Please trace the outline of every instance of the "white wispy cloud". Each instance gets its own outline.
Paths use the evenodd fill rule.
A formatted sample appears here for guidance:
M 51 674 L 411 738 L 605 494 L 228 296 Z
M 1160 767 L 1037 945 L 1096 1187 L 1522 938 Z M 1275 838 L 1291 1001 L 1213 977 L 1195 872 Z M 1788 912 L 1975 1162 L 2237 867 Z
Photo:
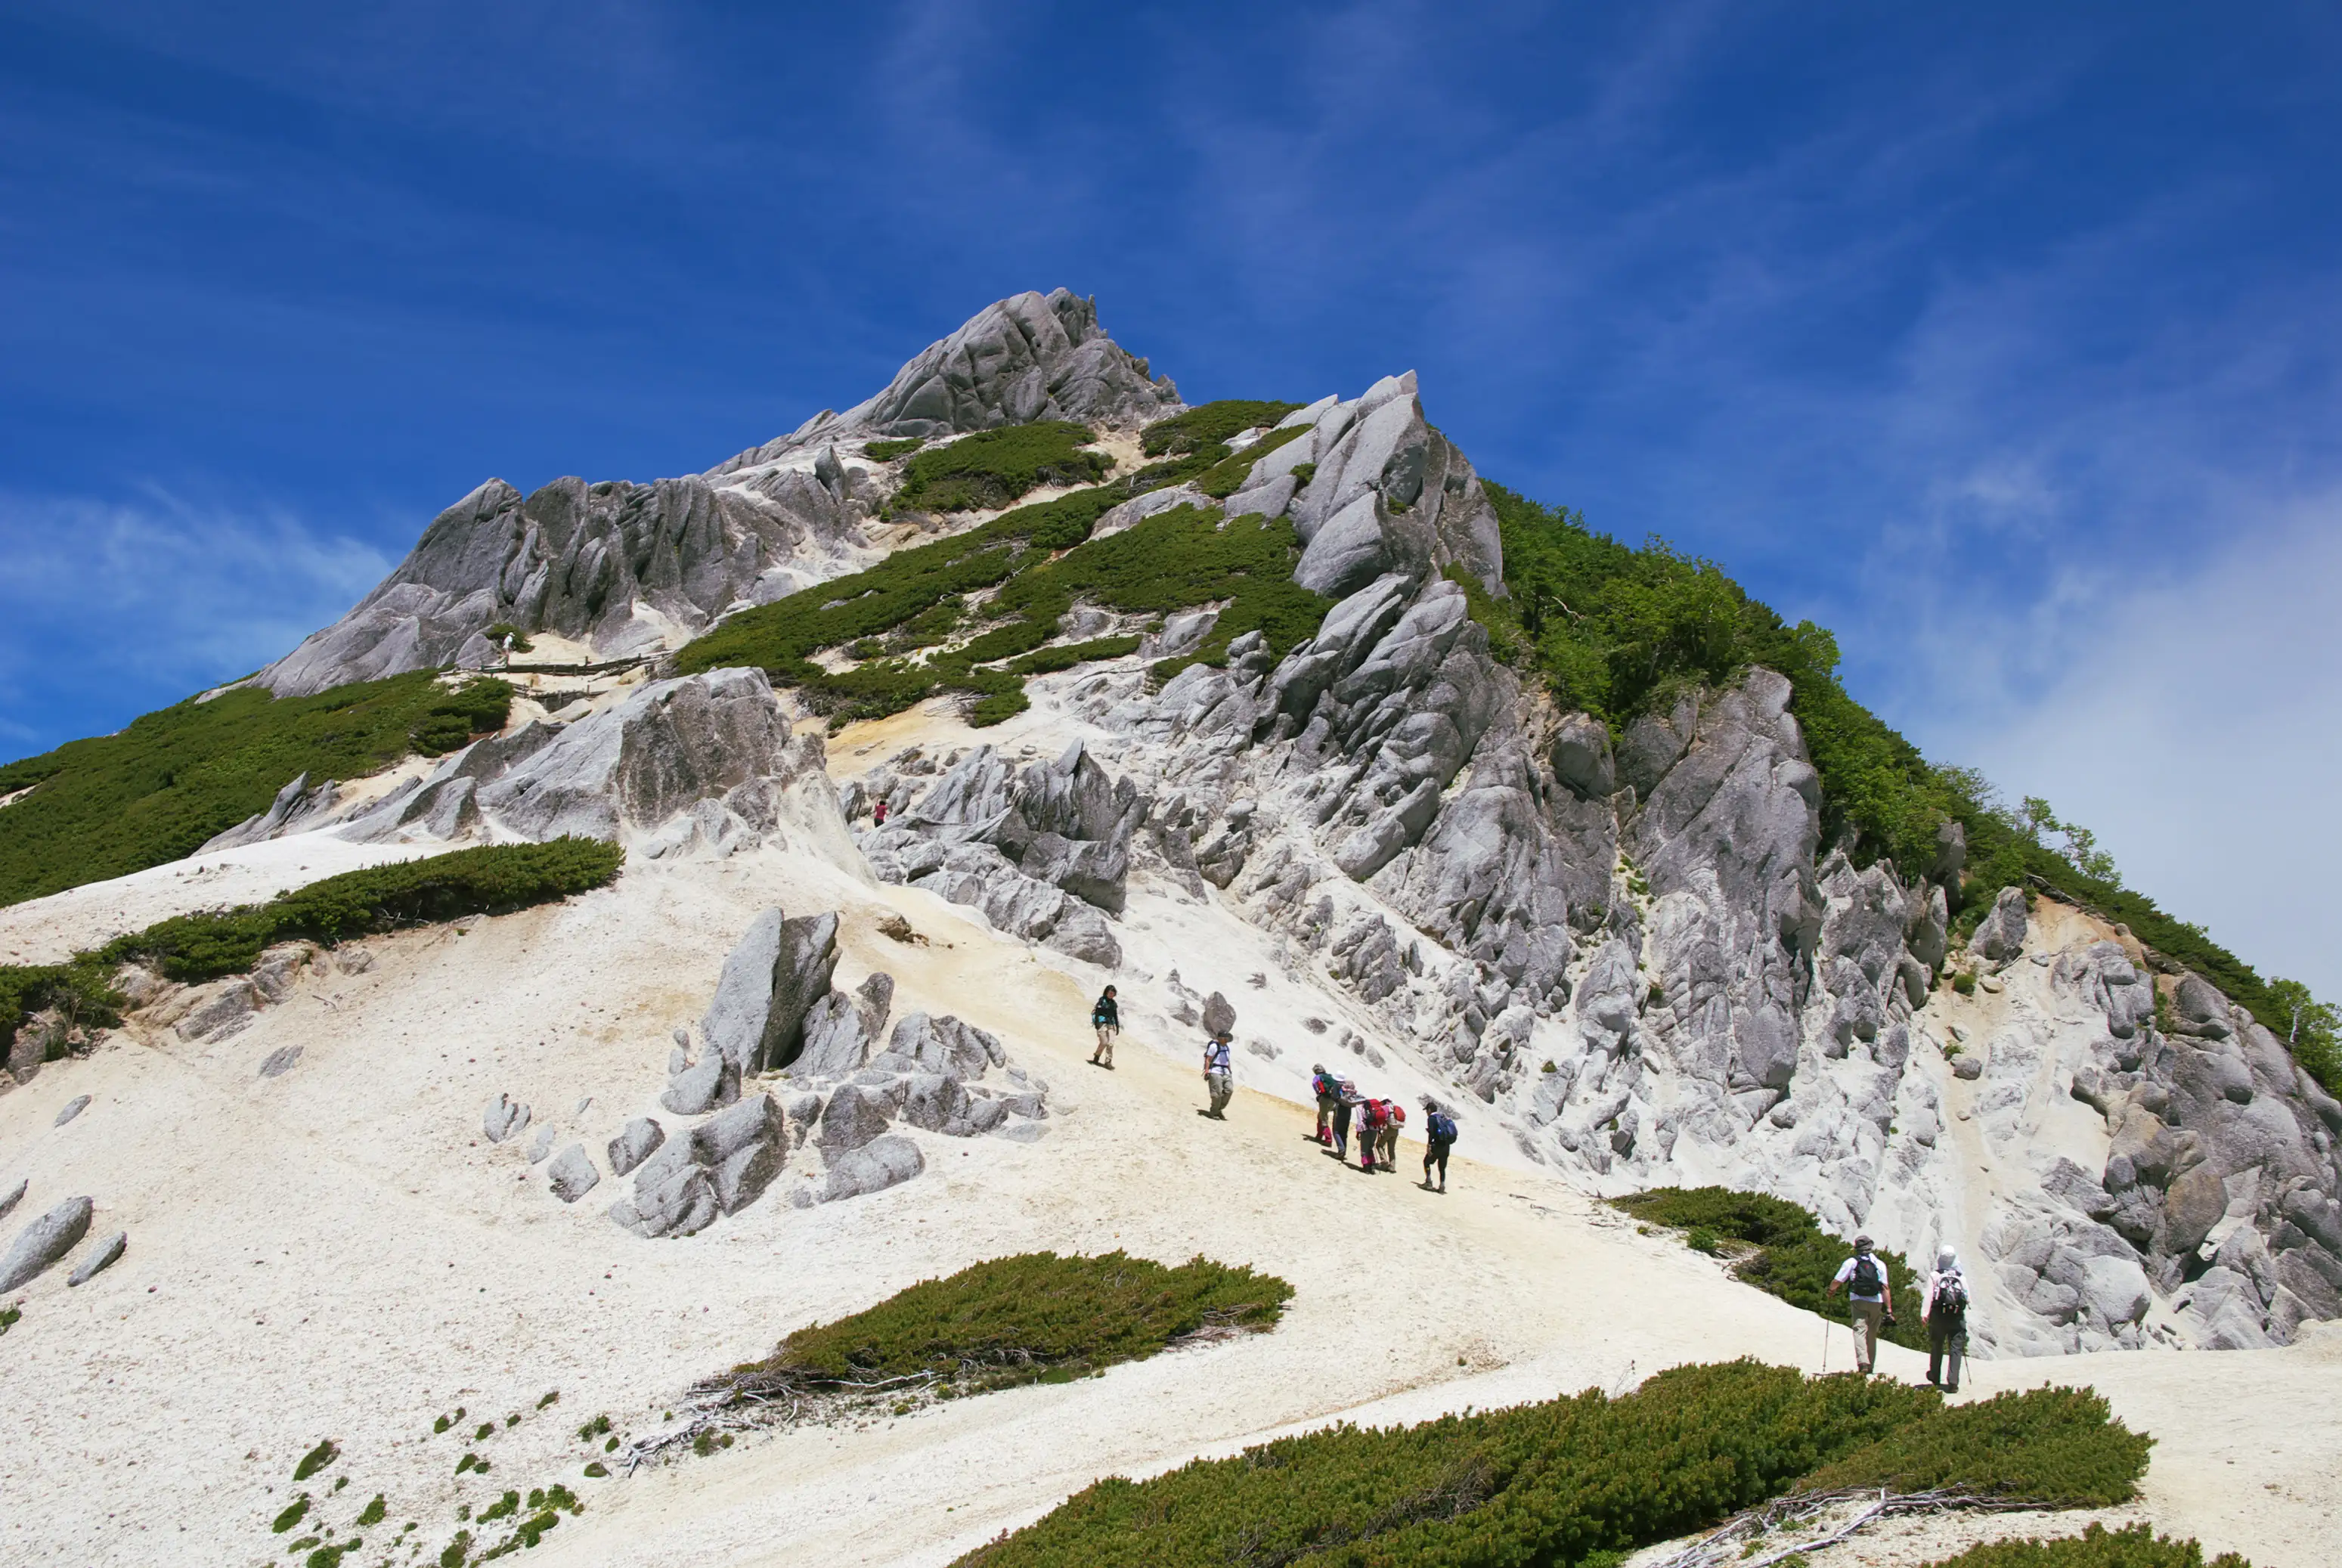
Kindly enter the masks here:
M 0 587 L 0 724 L 25 703 L 28 674 L 69 655 L 79 679 L 109 674 L 138 680 L 207 681 L 241 675 L 283 654 L 309 632 L 336 617 L 390 570 L 392 562 L 368 543 L 315 526 L 284 511 L 216 508 L 150 486 L 120 500 L 0 493 L 0 554 L 9 564 Z

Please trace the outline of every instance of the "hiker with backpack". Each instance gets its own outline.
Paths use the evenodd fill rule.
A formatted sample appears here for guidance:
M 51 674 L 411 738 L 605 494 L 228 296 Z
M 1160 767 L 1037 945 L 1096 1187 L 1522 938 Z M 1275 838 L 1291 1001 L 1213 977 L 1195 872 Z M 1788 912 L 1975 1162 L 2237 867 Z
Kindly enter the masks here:
M 1363 1174 L 1373 1174 L 1376 1168 L 1376 1158 L 1381 1133 L 1386 1124 L 1386 1101 L 1366 1097 L 1357 1107 L 1356 1117 L 1359 1154 L 1359 1168 Z
M 1379 1134 L 1377 1147 L 1377 1157 L 1385 1173 L 1395 1171 L 1399 1134 L 1406 1118 L 1404 1107 L 1395 1100 L 1382 1101 L 1384 1122 Z
M 1939 1249 L 1921 1309 L 1921 1321 L 1927 1325 L 1929 1348 L 1927 1382 L 1950 1393 L 1958 1392 L 1960 1365 L 1967 1346 L 1966 1320 L 1969 1296 L 1955 1247 L 1945 1245 Z
M 1321 1145 L 1331 1147 L 1333 1141 L 1332 1126 L 1339 1102 L 1339 1083 L 1321 1063 L 1312 1065 L 1310 1087 L 1317 1104 L 1316 1137 Z
M 1356 1108 L 1364 1103 L 1364 1097 L 1348 1078 L 1338 1078 L 1336 1083 L 1332 1132 L 1333 1135 L 1332 1149 L 1336 1160 L 1346 1160 L 1349 1134 Z
M 1867 1376 L 1873 1371 L 1882 1325 L 1893 1325 L 1891 1286 L 1885 1263 L 1873 1253 L 1873 1241 L 1867 1235 L 1857 1236 L 1854 1253 L 1843 1263 L 1825 1293 L 1833 1297 L 1842 1286 L 1848 1291 L 1850 1319 L 1857 1373 Z
M 1206 1085 L 1210 1101 L 1210 1108 L 1197 1114 L 1225 1121 L 1225 1109 L 1233 1094 L 1231 1035 L 1227 1030 L 1220 1030 L 1211 1037 L 1205 1047 L 1203 1064 Z
M 1435 1162 L 1438 1172 L 1437 1192 L 1445 1193 L 1449 1153 L 1456 1140 L 1457 1131 L 1454 1118 L 1434 1099 L 1426 1095 L 1422 1102 L 1426 1113 L 1426 1152 L 1425 1156 L 1423 1188 L 1433 1191 L 1432 1174 Z
M 1094 1005 L 1091 1023 L 1096 1034 L 1096 1044 L 1089 1063 L 1112 1070 L 1114 1045 L 1120 1029 L 1116 986 L 1107 984 Z

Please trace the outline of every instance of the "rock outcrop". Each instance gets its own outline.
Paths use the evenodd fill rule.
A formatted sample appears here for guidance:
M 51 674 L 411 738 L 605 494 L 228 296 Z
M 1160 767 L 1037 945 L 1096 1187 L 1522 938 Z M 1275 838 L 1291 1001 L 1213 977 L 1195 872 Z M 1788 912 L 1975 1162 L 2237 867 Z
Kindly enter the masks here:
M 726 962 L 716 994 L 700 1025 L 711 1053 L 739 1074 L 785 1069 L 796 1060 L 805 1043 L 806 1016 L 826 997 L 836 958 L 836 915 L 833 913 L 788 919 L 777 907 L 756 917 Z
M 0 1294 L 26 1284 L 69 1253 L 85 1235 L 94 1213 L 94 1202 L 85 1195 L 65 1200 L 27 1224 L 20 1233 L 5 1255 L 0 1255 Z
M 937 437 L 1038 419 L 1070 419 L 1126 428 L 1178 410 L 1176 389 L 1105 335 L 1092 303 L 1061 291 L 1019 295 L 993 305 L 906 365 L 886 389 L 842 416 L 826 410 L 792 434 L 738 454 L 705 474 L 640 484 L 561 477 L 525 496 L 501 479 L 489 479 L 437 516 L 400 566 L 346 614 L 254 678 L 280 695 L 297 695 L 424 668 L 486 666 L 499 656 L 485 631 L 499 624 L 564 639 L 599 661 L 621 660 L 675 648 L 729 609 L 767 602 L 868 564 L 874 554 L 866 525 L 882 496 L 867 467 L 849 466 L 838 448 L 877 436 Z M 282 816 L 315 808 L 297 793 L 270 809 Z M 247 823 L 215 843 L 240 842 Z

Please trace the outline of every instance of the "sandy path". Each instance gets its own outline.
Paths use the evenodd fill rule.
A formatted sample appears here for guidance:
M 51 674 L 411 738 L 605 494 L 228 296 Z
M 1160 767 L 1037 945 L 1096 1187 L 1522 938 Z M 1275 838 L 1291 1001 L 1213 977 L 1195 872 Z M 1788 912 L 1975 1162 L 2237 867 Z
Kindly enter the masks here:
M 32 1178 L 21 1219 L 75 1192 L 98 1199 L 96 1231 L 130 1231 L 125 1262 L 74 1292 L 55 1271 L 21 1293 L 25 1317 L 0 1343 L 13 1429 L 0 1447 L 0 1562 L 257 1563 L 283 1559 L 265 1522 L 287 1502 L 296 1456 L 330 1434 L 345 1456 L 309 1489 L 336 1526 L 382 1490 L 392 1512 L 357 1562 L 376 1563 L 406 1519 L 421 1526 L 389 1560 L 428 1560 L 455 1529 L 455 1506 L 563 1478 L 589 1500 L 532 1555 L 544 1563 L 940 1563 L 1107 1473 L 1139 1474 L 1332 1418 L 1386 1422 L 1635 1380 L 1665 1364 L 1746 1354 L 1815 1368 L 1823 1350 L 1817 1320 L 1723 1278 L 1714 1263 L 1636 1228 L 1544 1173 L 1459 1162 L 1447 1197 L 1336 1166 L 1306 1140 L 1307 1112 L 1247 1086 L 1223 1124 L 1196 1116 L 1202 1088 L 1184 1037 L 1135 1026 L 1112 1074 L 1084 1064 L 1092 970 L 1036 956 L 924 893 L 864 884 L 816 860 L 768 852 L 720 863 L 631 867 L 617 885 L 557 907 L 376 942 L 374 972 L 316 978 L 231 1040 L 198 1047 L 125 1037 L 0 1099 L 0 1186 Z M 883 966 L 898 977 L 897 1008 L 955 1012 L 1002 1034 L 1015 1060 L 1051 1083 L 1060 1113 L 1039 1144 L 922 1136 L 929 1174 L 877 1197 L 799 1211 L 773 1197 L 686 1243 L 643 1243 L 602 1218 L 615 1182 L 571 1209 L 552 1201 L 525 1157 L 536 1129 L 500 1148 L 479 1140 L 481 1104 L 508 1091 L 595 1150 L 662 1087 L 669 1029 L 697 1014 L 737 931 L 769 904 L 844 910 L 842 984 Z M 1279 1273 L 1298 1293 L 1276 1333 L 1122 1367 L 1079 1383 L 1010 1391 L 867 1428 L 763 1436 L 628 1480 L 585 1482 L 575 1424 L 606 1411 L 621 1432 L 656 1419 L 694 1378 L 765 1351 L 784 1333 L 988 1255 L 1118 1246 L 1173 1262 L 1198 1253 Z M 1987 1391 L 2028 1377 L 2088 1378 L 2159 1439 L 2146 1508 L 2158 1522 L 2276 1568 L 2327 1562 L 2337 1523 L 2323 1485 L 2342 1459 L 2342 1361 L 2325 1342 L 2252 1355 L 2147 1354 L 1987 1366 Z M 1192 910 L 1163 935 L 1174 947 L 1236 940 Z M 483 1418 L 491 1473 L 455 1480 L 453 1463 Z M 886 909 L 906 913 L 933 945 L 906 948 L 875 934 Z M 258 1060 L 290 1043 L 305 1055 L 284 1078 L 257 1079 Z M 1239 1057 L 1239 1079 L 1279 1085 L 1290 1064 Z M 49 1124 L 63 1101 L 86 1093 L 93 1106 L 63 1129 Z M 464 1425 L 434 1436 L 432 1418 L 461 1404 Z M 1918 1358 L 1895 1351 L 1887 1370 L 1916 1377 Z

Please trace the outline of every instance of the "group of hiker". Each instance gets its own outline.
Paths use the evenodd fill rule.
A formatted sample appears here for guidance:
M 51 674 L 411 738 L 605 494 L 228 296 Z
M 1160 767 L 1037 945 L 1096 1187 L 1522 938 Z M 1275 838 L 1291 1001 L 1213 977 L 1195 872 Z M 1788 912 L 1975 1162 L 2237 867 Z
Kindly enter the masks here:
M 1322 1064 L 1312 1064 L 1311 1089 L 1317 1104 L 1316 1139 L 1338 1160 L 1346 1160 L 1355 1130 L 1361 1173 L 1391 1172 L 1396 1168 L 1398 1137 L 1407 1117 L 1405 1106 L 1394 1099 L 1370 1097 L 1361 1092 L 1351 1079 L 1333 1073 Z M 1425 1094 L 1420 1102 L 1426 1114 L 1423 1187 L 1445 1193 L 1449 1155 L 1458 1134 L 1453 1116 L 1434 1097 Z
M 1346 1161 L 1355 1131 L 1359 1169 L 1367 1174 L 1396 1170 L 1398 1136 L 1406 1120 L 1406 1109 L 1396 1100 L 1371 1097 L 1359 1091 L 1354 1082 L 1317 1064 L 1312 1066 L 1311 1087 L 1317 1107 L 1316 1139 L 1338 1160 Z M 1426 1190 L 1446 1193 L 1449 1156 L 1458 1135 L 1454 1115 L 1430 1095 L 1420 1100 L 1426 1117 L 1423 1184 Z M 1204 1045 L 1202 1065 L 1208 1104 L 1198 1114 L 1222 1121 L 1234 1093 L 1232 1034 L 1225 1028 L 1211 1033 Z M 1116 987 L 1108 984 L 1094 1004 L 1090 1022 L 1096 1041 L 1089 1064 L 1112 1070 L 1116 1041 L 1121 1029 Z
M 1967 1322 L 1968 1293 L 1955 1246 L 1940 1246 L 1921 1302 L 1920 1317 L 1927 1328 L 1929 1350 L 1927 1382 L 1952 1393 L 1958 1391 L 1961 1363 L 1967 1348 Z M 1875 1253 L 1872 1238 L 1858 1234 L 1852 1255 L 1845 1260 L 1825 1292 L 1827 1298 L 1847 1290 L 1857 1373 L 1868 1376 L 1875 1368 L 1881 1329 L 1895 1325 L 1892 1283 L 1885 1262 Z

